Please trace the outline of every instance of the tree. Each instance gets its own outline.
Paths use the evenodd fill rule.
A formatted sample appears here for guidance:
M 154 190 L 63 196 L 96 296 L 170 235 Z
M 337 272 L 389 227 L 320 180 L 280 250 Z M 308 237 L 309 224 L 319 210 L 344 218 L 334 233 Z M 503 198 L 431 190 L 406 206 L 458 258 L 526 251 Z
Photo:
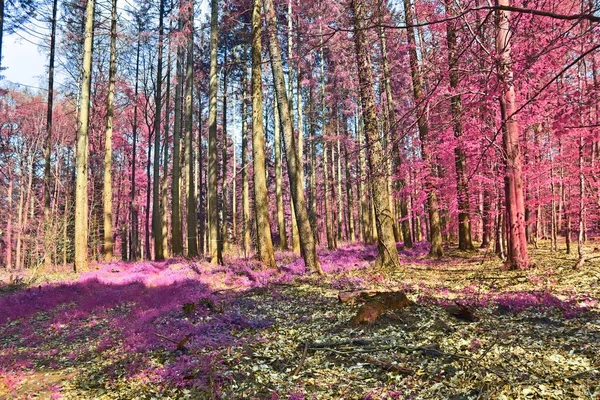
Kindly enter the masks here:
M 507 225 L 507 239 L 508 244 L 506 266 L 511 269 L 526 269 L 529 264 L 524 216 L 525 210 L 523 191 L 522 157 L 519 142 L 519 131 L 516 113 L 516 98 L 513 73 L 512 69 L 511 46 L 510 40 L 512 35 L 509 21 L 510 12 L 503 10 L 496 10 L 496 17 L 497 28 L 496 37 L 496 50 L 498 57 L 498 77 L 501 86 L 500 103 L 503 138 L 503 146 L 505 161 L 505 198 Z M 506 0 L 497 0 L 497 6 L 509 6 L 510 2 Z
M 114 113 L 114 108 L 115 88 L 117 61 L 116 48 L 117 0 L 112 0 L 110 38 L 110 55 L 109 78 L 109 84 L 107 96 L 107 107 L 105 137 L 104 172 L 103 203 L 103 216 L 104 242 L 103 249 L 105 261 L 110 262 L 113 256 L 113 249 L 114 243 L 112 226 L 113 222 L 112 213 L 113 213 L 112 168 L 112 144 Z
M 210 258 L 212 263 L 220 263 L 222 256 L 220 252 L 218 223 L 219 217 L 218 209 L 217 170 L 217 97 L 218 83 L 217 64 L 218 42 L 218 0 L 211 0 L 211 13 L 210 56 L 209 91 L 209 114 L 208 161 L 208 204 L 209 214 L 208 218 L 209 230 L 209 248 Z
M 279 109 L 279 115 L 282 127 L 291 192 L 298 226 L 301 252 L 304 259 L 307 271 L 323 274 L 317 254 L 304 195 L 304 188 L 300 173 L 301 163 L 298 156 L 298 152 L 293 130 L 292 120 L 290 107 L 286 92 L 282 62 L 281 51 L 278 41 L 276 16 L 272 0 L 265 0 L 265 9 L 271 59 L 271 66 L 275 83 L 275 91 L 278 99 Z
M 367 156 L 371 174 L 370 181 L 376 220 L 378 243 L 378 257 L 376 264 L 378 268 L 397 270 L 400 266 L 393 229 L 393 216 L 389 206 L 388 196 L 387 173 L 382 145 L 379 138 L 373 90 L 373 76 L 368 43 L 365 30 L 366 14 L 361 0 L 352 0 L 352 7 L 354 15 L 354 38 L 356 57 L 356 64 L 358 68 L 360 98 L 363 112 L 365 136 L 367 141 Z
M 262 87 L 262 49 L 261 6 L 262 0 L 254 0 L 252 12 L 252 73 L 251 77 L 252 103 L 252 140 L 254 179 L 254 199 L 257 233 L 257 248 L 259 257 L 267 268 L 276 268 L 268 212 L 269 206 L 267 191 L 264 148 L 263 110 Z
M 80 106 L 78 114 L 78 125 L 76 147 L 76 160 L 77 164 L 75 206 L 75 257 L 74 270 L 86 270 L 88 261 L 88 181 L 89 134 L 90 104 L 92 65 L 94 30 L 94 0 L 87 0 L 86 7 L 85 33 L 80 100 Z
M 153 169 L 152 204 L 152 230 L 154 242 L 154 256 L 155 260 L 163 260 L 165 256 L 163 245 L 163 238 L 160 201 L 160 147 L 162 115 L 162 93 L 163 71 L 163 65 L 164 7 L 165 9 L 164 0 L 160 0 L 159 7 L 158 47 L 158 56 L 156 76 L 154 130 L 154 146 Z
M 190 0 L 188 9 L 189 17 L 188 22 L 189 36 L 187 42 L 186 90 L 185 97 L 185 139 L 188 156 L 186 160 L 188 164 L 187 170 L 188 174 L 187 220 L 187 232 L 188 258 L 198 257 L 197 217 L 196 213 L 197 205 L 197 200 L 195 195 L 194 172 L 195 165 L 194 160 L 194 153 L 192 136 L 193 122 L 193 93 L 194 71 L 194 60 L 193 56 L 194 46 L 194 1 Z
M 459 250 L 473 250 L 474 248 L 471 237 L 471 231 L 469 193 L 466 160 L 466 156 L 464 151 L 462 113 L 462 96 L 457 93 L 459 84 L 459 70 L 457 42 L 455 26 L 455 22 L 451 21 L 447 23 L 447 40 L 450 90 L 451 90 L 450 105 L 454 135 L 457 141 L 455 148 L 455 161 L 457 185 L 458 202 L 459 246 Z M 455 14 L 453 3 L 449 0 L 445 0 L 446 10 L 451 17 Z

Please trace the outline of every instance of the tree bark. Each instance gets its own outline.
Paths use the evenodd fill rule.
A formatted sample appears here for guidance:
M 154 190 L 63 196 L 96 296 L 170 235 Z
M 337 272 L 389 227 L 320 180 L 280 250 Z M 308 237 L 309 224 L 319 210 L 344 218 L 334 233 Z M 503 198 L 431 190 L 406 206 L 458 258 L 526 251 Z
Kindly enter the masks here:
M 181 210 L 181 154 L 182 114 L 182 97 L 184 76 L 183 65 L 184 47 L 178 44 L 177 49 L 176 71 L 177 81 L 175 90 L 174 109 L 173 151 L 172 183 L 171 188 L 171 231 L 172 251 L 174 257 L 183 256 L 184 252 L 183 239 L 183 234 Z M 179 18 L 178 25 L 180 31 L 183 31 L 182 2 L 180 2 Z
M 51 164 L 52 133 L 53 113 L 54 87 L 54 72 L 56 39 L 57 11 L 58 0 L 53 0 L 51 27 L 50 56 L 49 59 L 48 82 L 47 116 L 46 121 L 46 138 L 44 146 L 44 263 L 47 268 L 52 264 L 51 256 L 52 240 L 50 229 L 52 224 L 50 209 L 51 205 L 50 182 L 51 178 L 50 174 Z M 3 10 L 0 10 L 0 38 L 1 36 L 4 2 L 2 0 L 0 6 Z M 1 65 L 1 37 L 0 39 L 0 67 Z
M 197 216 L 197 200 L 195 194 L 194 167 L 195 169 L 193 141 L 192 137 L 193 133 L 193 106 L 194 70 L 194 60 L 193 56 L 194 46 L 194 0 L 189 0 L 189 15 L 188 20 L 190 35 L 187 41 L 186 91 L 185 96 L 185 133 L 186 149 L 188 152 L 187 162 L 188 172 L 187 225 L 187 254 L 188 258 L 193 258 L 198 257 Z M 216 16 L 216 0 L 213 0 L 215 10 L 212 11 Z
M 78 116 L 78 128 L 76 138 L 76 160 L 77 165 L 75 211 L 75 257 L 74 270 L 83 271 L 87 269 L 88 257 L 88 181 L 89 134 L 90 94 L 92 67 L 92 60 L 94 29 L 94 0 L 87 0 L 83 63 L 80 105 Z
M 152 234 L 154 241 L 154 260 L 164 260 L 164 255 L 162 229 L 162 222 L 160 213 L 160 147 L 162 114 L 162 85 L 163 63 L 163 40 L 164 26 L 163 22 L 164 18 L 164 0 L 160 0 L 159 11 L 158 46 L 158 54 L 155 99 L 154 142 L 152 206 Z
M 466 160 L 466 155 L 463 146 L 462 99 L 461 95 L 457 93 L 459 84 L 459 65 L 456 33 L 454 21 L 447 22 L 447 40 L 450 90 L 451 94 L 450 101 L 450 110 L 453 122 L 453 129 L 455 138 L 457 142 L 455 148 L 455 159 L 457 186 L 459 235 L 459 250 L 473 250 L 470 216 L 469 193 Z M 452 0 L 445 0 L 446 12 L 449 16 L 455 16 L 455 12 Z
M 262 0 L 254 0 L 252 15 L 252 75 L 251 79 L 252 91 L 252 141 L 254 176 L 254 200 L 256 217 L 257 237 L 257 245 L 258 255 L 266 268 L 276 268 L 274 256 L 269 217 L 268 211 L 269 207 L 267 190 L 264 147 L 265 143 L 263 121 L 262 75 L 261 4 Z
M 247 79 L 248 73 L 243 70 L 242 87 L 242 108 L 241 112 L 242 116 L 242 123 L 241 127 L 242 133 L 242 153 L 241 157 L 242 177 L 242 218 L 243 244 L 244 254 L 246 258 L 249 256 L 251 249 L 251 226 L 252 222 L 250 212 L 250 199 L 248 169 L 249 165 L 248 154 L 248 136 L 247 113 L 247 88 L 248 84 Z
M 365 135 L 367 142 L 367 152 L 371 176 L 371 188 L 377 228 L 378 244 L 378 253 L 377 266 L 384 269 L 400 269 L 400 264 L 393 229 L 393 216 L 389 207 L 387 177 L 387 169 L 385 162 L 382 145 L 379 137 L 377 125 L 377 117 L 373 92 L 373 81 L 369 48 L 364 27 L 366 17 L 364 7 L 361 0 L 353 0 L 352 5 L 354 16 L 354 38 L 359 79 L 359 88 L 365 127 Z
M 272 0 L 265 0 L 265 8 L 272 70 L 275 83 L 275 91 L 278 98 L 280 119 L 282 123 L 283 136 L 285 145 L 289 179 L 299 233 L 301 253 L 304 259 L 307 271 L 315 272 L 321 274 L 323 273 L 317 254 L 305 200 L 303 183 L 300 171 L 302 167 L 293 131 L 290 106 L 286 95 L 281 53 L 278 41 L 276 16 Z
M 274 116 L 274 151 L 275 163 L 276 185 L 277 222 L 278 226 L 278 231 L 280 242 L 280 250 L 288 250 L 285 222 L 282 186 L 282 167 L 281 144 L 281 133 L 278 107 L 279 107 L 276 96 L 275 95 L 273 104 Z
M 524 219 L 525 208 L 524 201 L 521 152 L 519 144 L 519 134 L 518 125 L 515 113 L 516 109 L 515 91 L 513 77 L 510 41 L 511 35 L 509 20 L 509 12 L 500 10 L 496 12 L 497 21 L 496 49 L 499 59 L 499 79 L 501 87 L 500 103 L 503 127 L 503 142 L 506 160 L 505 171 L 506 213 L 508 230 L 507 267 L 511 269 L 528 269 L 529 262 Z M 497 6 L 509 6 L 509 0 L 497 0 Z
M 139 260 L 139 245 L 138 214 L 136 187 L 137 146 L 138 114 L 139 77 L 140 52 L 141 40 L 140 33 L 141 29 L 138 29 L 138 35 L 136 51 L 135 87 L 134 96 L 134 111 L 132 131 L 133 131 L 132 146 L 131 186 L 130 201 L 131 199 L 130 210 L 130 222 L 129 259 L 131 261 Z
M 105 138 L 104 169 L 103 204 L 103 220 L 104 242 L 103 247 L 104 259 L 107 263 L 112 260 L 114 242 L 112 226 L 113 221 L 112 214 L 113 203 L 112 200 L 112 143 L 114 112 L 114 108 L 115 88 L 117 63 L 116 58 L 116 39 L 117 31 L 116 27 L 117 19 L 117 0 L 112 0 L 110 38 L 110 54 L 109 77 L 109 83 L 107 97 L 107 108 Z
M 218 35 L 218 0 L 211 0 L 211 23 L 210 46 L 209 101 L 209 121 L 208 156 L 208 197 L 209 219 L 209 239 L 210 237 L 209 250 L 211 263 L 215 264 L 221 262 L 221 255 L 219 251 L 218 222 L 217 165 L 217 92 L 218 88 L 217 69 Z

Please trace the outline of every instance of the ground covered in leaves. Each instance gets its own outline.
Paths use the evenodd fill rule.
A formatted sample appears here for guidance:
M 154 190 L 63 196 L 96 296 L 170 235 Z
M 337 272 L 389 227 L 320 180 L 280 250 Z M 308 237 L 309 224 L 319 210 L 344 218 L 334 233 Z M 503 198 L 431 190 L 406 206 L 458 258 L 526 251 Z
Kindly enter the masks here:
M 335 251 L 319 251 L 326 277 L 304 275 L 303 262 L 291 253 L 277 253 L 278 271 L 261 270 L 255 261 L 230 258 L 223 267 L 183 260 L 96 265 L 90 272 L 75 275 L 56 270 L 15 283 L 0 283 L 0 398 L 105 399 L 223 398 L 280 399 L 458 399 L 513 398 L 596 399 L 600 398 L 600 257 L 594 253 L 594 245 L 588 248 L 588 260 L 580 270 L 573 270 L 576 260 L 562 252 L 552 253 L 546 248 L 532 249 L 535 267 L 527 271 L 502 271 L 500 261 L 488 252 L 452 253 L 440 260 L 426 258 L 427 246 L 421 243 L 411 250 L 399 249 L 404 270 L 385 275 L 370 268 L 376 254 L 375 248 L 352 244 Z M 385 312 L 374 324 L 351 327 L 349 322 L 360 306 L 339 303 L 339 291 L 374 290 L 405 291 L 412 303 L 409 307 Z M 458 305 L 472 312 L 471 322 L 457 317 L 450 312 Z

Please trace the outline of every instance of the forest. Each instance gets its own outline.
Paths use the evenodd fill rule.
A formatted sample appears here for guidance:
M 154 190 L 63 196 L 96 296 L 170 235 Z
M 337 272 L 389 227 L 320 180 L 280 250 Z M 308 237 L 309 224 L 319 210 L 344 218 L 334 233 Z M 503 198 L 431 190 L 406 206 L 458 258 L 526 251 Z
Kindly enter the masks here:
M 600 393 L 600 1 L 591 0 L 0 0 L 0 399 L 599 399 Z M 35 46 L 47 61 L 38 87 L 4 79 L 3 41 L 15 37 L 22 46 Z

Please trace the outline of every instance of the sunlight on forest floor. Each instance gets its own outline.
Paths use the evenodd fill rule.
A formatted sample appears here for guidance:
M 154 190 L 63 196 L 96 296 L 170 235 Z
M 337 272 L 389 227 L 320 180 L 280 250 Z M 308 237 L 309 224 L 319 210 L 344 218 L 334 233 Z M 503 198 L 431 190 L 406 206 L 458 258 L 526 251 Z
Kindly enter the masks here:
M 223 267 L 179 259 L 162 262 L 114 263 L 94 265 L 91 271 L 76 275 L 59 269 L 10 285 L 6 273 L 0 274 L 0 399 L 27 398 L 77 399 L 88 398 L 182 398 L 339 399 L 422 398 L 426 399 L 543 398 L 598 398 L 600 391 L 599 355 L 600 351 L 600 255 L 597 243 L 586 246 L 588 261 L 580 271 L 573 270 L 577 256 L 551 252 L 546 245 L 531 250 L 535 268 L 527 271 L 504 271 L 499 260 L 489 251 L 453 252 L 439 261 L 426 257 L 427 245 L 419 244 L 412 250 L 399 250 L 405 271 L 388 277 L 368 269 L 376 255 L 376 248 L 350 244 L 336 251 L 319 251 L 326 277 L 304 276 L 303 261 L 291 253 L 277 253 L 278 271 L 259 270 L 257 261 L 230 258 Z M 403 290 L 414 303 L 407 308 L 388 312 L 372 324 L 353 328 L 348 323 L 358 308 L 337 301 L 339 291 L 366 289 Z M 461 321 L 448 313 L 446 307 L 458 303 L 470 308 L 478 319 L 474 322 Z

